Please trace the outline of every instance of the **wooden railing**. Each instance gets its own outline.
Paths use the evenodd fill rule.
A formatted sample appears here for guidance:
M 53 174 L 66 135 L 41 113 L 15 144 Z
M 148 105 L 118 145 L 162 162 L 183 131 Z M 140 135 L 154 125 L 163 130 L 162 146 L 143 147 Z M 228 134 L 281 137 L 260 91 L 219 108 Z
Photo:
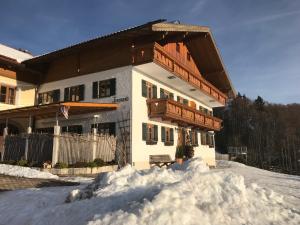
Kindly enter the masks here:
M 202 128 L 206 128 L 212 130 L 219 131 L 221 128 L 221 124 L 222 120 L 213 116 L 207 115 L 202 112 L 198 110 L 193 109 L 193 108 L 170 99 L 147 99 L 148 109 L 148 114 L 150 118 L 158 117 L 163 119 L 175 121 L 179 123 L 197 127 Z
M 164 50 L 164 48 L 157 43 L 155 43 L 154 48 L 154 56 L 153 61 L 162 66 L 166 69 L 173 73 L 178 77 L 182 79 L 191 84 L 208 95 L 211 96 L 224 105 L 225 105 L 227 98 L 227 96 L 223 93 L 202 77 L 198 75 L 194 74 L 194 72 L 180 61 Z

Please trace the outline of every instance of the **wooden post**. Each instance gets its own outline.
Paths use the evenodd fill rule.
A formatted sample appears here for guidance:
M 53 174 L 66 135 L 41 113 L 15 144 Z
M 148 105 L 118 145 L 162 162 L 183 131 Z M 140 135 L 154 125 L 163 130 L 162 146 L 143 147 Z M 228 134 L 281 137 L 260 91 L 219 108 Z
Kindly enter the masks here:
M 61 130 L 59 125 L 55 125 L 54 128 L 53 146 L 52 157 L 52 166 L 53 168 L 58 161 L 59 145 L 59 141 L 61 132 L 60 132 Z
M 31 123 L 31 116 L 29 116 L 29 122 L 27 130 L 27 133 L 25 145 L 25 154 L 24 156 L 25 160 L 28 160 L 28 155 L 29 141 L 29 137 L 32 132 Z
M 96 159 L 97 144 L 97 128 L 93 128 L 92 131 L 92 136 L 93 144 L 92 148 L 91 161 L 94 161 L 95 157 Z
M 2 148 L 1 161 L 4 161 L 5 147 L 5 139 L 8 134 L 8 127 L 6 126 L 3 131 L 3 143 L 1 147 Z

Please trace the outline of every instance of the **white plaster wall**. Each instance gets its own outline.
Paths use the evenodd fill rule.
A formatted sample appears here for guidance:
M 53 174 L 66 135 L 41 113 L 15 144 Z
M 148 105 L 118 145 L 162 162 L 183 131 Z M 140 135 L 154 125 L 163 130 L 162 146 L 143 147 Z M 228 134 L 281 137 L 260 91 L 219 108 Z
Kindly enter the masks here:
M 119 107 L 116 111 L 101 112 L 89 114 L 80 115 L 76 116 L 70 116 L 68 120 L 62 117 L 59 117 L 59 123 L 61 126 L 74 125 L 83 125 L 83 132 L 90 132 L 91 124 L 95 123 L 94 122 L 94 115 L 98 115 L 100 116 L 96 121 L 97 123 L 104 122 L 115 122 L 120 119 L 128 113 L 130 114 L 131 96 L 131 66 L 128 66 L 109 70 L 85 75 L 62 80 L 46 83 L 40 86 L 38 92 L 40 93 L 50 91 L 56 89 L 60 89 L 60 100 L 63 101 L 64 99 L 64 88 L 83 84 L 85 85 L 84 102 L 112 103 L 114 99 L 114 97 L 118 98 L 129 97 L 129 101 L 119 103 Z M 111 97 L 95 99 L 92 98 L 92 83 L 95 81 L 99 81 L 109 79 L 116 78 L 116 95 Z M 36 122 L 36 128 L 48 127 L 52 127 L 55 123 L 55 115 L 53 115 L 53 118 L 38 120 Z
M 4 110 L 11 109 L 19 107 L 30 106 L 34 105 L 35 95 L 35 86 L 32 84 L 20 81 L 2 76 L 0 76 L 0 83 L 8 85 L 17 88 L 16 93 L 16 100 L 14 105 L 0 103 L 0 110 Z
M 167 85 L 155 80 L 149 75 L 133 69 L 132 80 L 132 119 L 133 117 L 132 132 L 133 141 L 132 150 L 132 160 L 135 166 L 139 168 L 144 168 L 149 167 L 149 155 L 162 154 L 169 154 L 174 160 L 177 143 L 178 134 L 175 128 L 178 128 L 177 124 L 172 124 L 156 119 L 149 119 L 148 116 L 146 100 L 142 95 L 142 80 L 145 80 L 157 86 L 157 97 L 160 98 L 160 88 L 162 88 L 173 93 L 174 93 L 174 98 L 177 99 L 177 95 L 196 102 L 197 107 L 198 109 L 200 105 L 210 110 L 212 109 L 210 108 L 199 101 L 188 96 L 167 86 Z M 153 124 L 158 125 L 158 143 L 155 145 L 146 145 L 146 142 L 142 140 L 142 123 L 149 123 Z M 195 150 L 195 157 L 200 156 L 210 165 L 215 165 L 215 148 L 210 148 L 206 145 L 201 145 L 200 134 L 198 134 L 198 138 L 199 146 L 194 148 Z M 161 126 L 169 127 L 174 129 L 174 146 L 165 146 L 161 141 Z

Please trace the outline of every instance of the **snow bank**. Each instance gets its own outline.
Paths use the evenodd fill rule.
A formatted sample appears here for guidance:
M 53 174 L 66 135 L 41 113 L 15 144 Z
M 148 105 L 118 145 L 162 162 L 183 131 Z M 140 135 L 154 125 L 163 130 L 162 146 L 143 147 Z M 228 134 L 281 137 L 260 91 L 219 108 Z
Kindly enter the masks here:
M 86 224 L 92 225 L 105 224 L 117 225 L 126 224 L 132 225 L 137 224 L 178 224 L 182 225 L 189 224 L 219 224 L 232 225 L 249 224 L 253 225 L 278 224 L 300 225 L 300 207 L 285 202 L 283 196 L 276 193 L 269 189 L 262 188 L 255 184 L 245 184 L 244 177 L 228 171 L 209 170 L 201 159 L 194 159 L 181 165 L 175 165 L 169 169 L 152 168 L 146 171 L 137 171 L 128 165 L 120 171 L 103 174 L 96 179 L 94 183 L 81 190 L 73 190 L 69 196 L 69 203 L 64 203 L 61 197 L 55 206 L 52 202 L 50 207 L 36 209 L 36 205 L 46 205 L 42 202 L 35 202 L 32 208 L 28 203 L 24 209 L 15 210 L 13 204 L 1 205 L 8 200 L 0 195 L 0 214 L 3 224 L 35 224 L 71 224 L 75 225 Z
M 52 174 L 48 172 L 43 172 L 36 169 L 32 169 L 27 167 L 16 166 L 14 165 L 0 164 L 0 174 L 4 174 L 5 175 L 22 177 L 31 178 L 50 179 L 58 179 L 58 176 Z

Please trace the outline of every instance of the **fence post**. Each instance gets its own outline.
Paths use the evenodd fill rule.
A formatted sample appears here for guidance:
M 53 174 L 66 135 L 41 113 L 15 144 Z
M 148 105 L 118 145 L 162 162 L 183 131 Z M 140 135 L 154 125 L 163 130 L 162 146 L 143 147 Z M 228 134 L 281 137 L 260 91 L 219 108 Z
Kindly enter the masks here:
M 2 148 L 1 161 L 4 161 L 5 147 L 5 139 L 8 134 L 8 127 L 5 127 L 3 130 L 3 143 L 1 147 Z
M 52 157 L 52 167 L 56 166 L 55 165 L 58 161 L 59 145 L 60 131 L 60 127 L 59 125 L 55 125 L 54 128 L 53 146 Z
M 28 155 L 29 141 L 29 137 L 32 132 L 32 128 L 30 126 L 27 128 L 27 132 L 25 146 L 25 155 L 24 156 L 25 160 L 28 160 Z
M 92 131 L 92 138 L 93 142 L 92 149 L 92 157 L 91 161 L 92 161 L 96 158 L 97 142 L 97 128 L 93 128 Z

